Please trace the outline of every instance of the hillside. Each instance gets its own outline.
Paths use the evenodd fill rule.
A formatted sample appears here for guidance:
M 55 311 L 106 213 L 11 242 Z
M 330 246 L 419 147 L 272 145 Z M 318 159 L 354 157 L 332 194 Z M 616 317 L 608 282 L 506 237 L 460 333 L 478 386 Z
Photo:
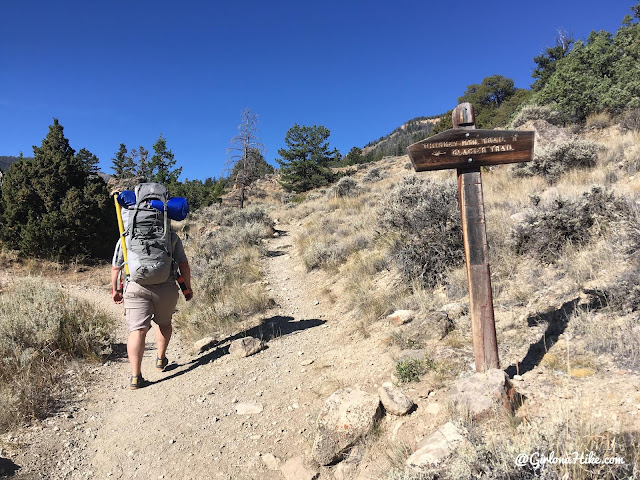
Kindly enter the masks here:
M 430 478 L 536 478 L 627 478 L 638 469 L 640 356 L 635 246 L 636 212 L 640 183 L 636 173 L 640 141 L 638 131 L 621 133 L 615 125 L 577 133 L 536 120 L 521 127 L 536 130 L 536 162 L 525 172 L 510 166 L 495 167 L 483 173 L 500 364 L 523 399 L 514 413 L 500 412 L 478 421 L 451 401 L 451 387 L 474 374 L 465 269 L 459 260 L 424 273 L 424 283 L 406 280 L 415 250 L 426 248 L 411 232 L 416 227 L 429 247 L 446 245 L 417 213 L 428 210 L 433 195 L 423 198 L 412 215 L 401 220 L 395 201 L 421 191 L 444 192 L 453 187 L 454 171 L 413 174 L 404 155 L 360 168 L 342 187 L 314 190 L 283 205 L 276 181 L 267 179 L 253 205 L 259 203 L 275 224 L 262 232 L 258 222 L 270 223 L 252 206 L 245 213 L 211 207 L 194 216 L 181 228 L 195 277 L 196 303 L 180 303 L 175 339 L 168 350 L 172 366 L 166 374 L 153 372 L 154 340 L 150 335 L 143 365 L 153 385 L 133 393 L 124 388 L 129 369 L 122 348 L 126 333 L 119 324 L 113 355 L 99 366 L 70 365 L 59 381 L 73 386 L 71 397 L 49 416 L 26 424 L 2 437 L 2 457 L 10 458 L 17 478 L 172 478 L 416 480 Z M 323 467 L 313 461 L 322 408 L 333 393 L 348 387 L 377 395 L 382 384 L 391 381 L 416 404 L 407 416 L 396 416 L 387 411 L 344 461 Z M 64 274 L 41 271 L 44 280 L 97 305 L 118 319 L 122 308 L 109 303 L 107 266 Z M 424 439 L 450 421 L 461 434 L 465 445 L 444 458 L 446 469 L 418 471 L 405 465 L 408 457 Z M 556 457 L 574 453 L 624 458 L 627 466 L 515 465 L 516 455 L 555 452 Z M 595 154 L 594 163 L 557 172 L 551 180 L 536 171 L 548 156 L 569 144 Z M 262 338 L 267 348 L 245 359 L 229 352 L 232 341 L 247 337 Z M 29 273 L 24 264 L 3 261 L 2 287 Z M 413 321 L 396 325 L 388 315 L 399 309 L 413 311 Z M 240 239 L 259 231 L 262 241 L 239 244 Z M 393 218 L 397 223 L 394 232 L 384 225 Z M 559 227 L 575 232 L 563 238 Z
M 375 161 L 379 160 L 385 156 L 391 156 L 404 155 L 408 146 L 429 136 L 434 127 L 440 120 L 441 115 L 431 117 L 418 117 L 408 121 L 388 134 L 378 139 L 367 144 L 362 150 L 362 154 L 371 161 Z
M 18 158 L 20 157 L 10 156 L 0 156 L 0 172 L 6 172 L 11 164 L 20 159 Z M 31 157 L 25 157 L 25 159 L 29 159 Z

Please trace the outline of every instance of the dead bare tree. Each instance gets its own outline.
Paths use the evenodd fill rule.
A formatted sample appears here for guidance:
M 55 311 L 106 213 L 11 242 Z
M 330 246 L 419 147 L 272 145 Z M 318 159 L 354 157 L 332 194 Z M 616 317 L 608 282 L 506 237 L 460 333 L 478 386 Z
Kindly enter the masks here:
M 250 108 L 246 108 L 242 115 L 242 120 L 238 127 L 238 135 L 231 140 L 227 152 L 228 157 L 227 164 L 233 175 L 235 174 L 235 185 L 238 190 L 238 197 L 240 204 L 240 208 L 243 208 L 246 197 L 247 190 L 258 177 L 258 171 L 260 163 L 264 163 L 265 148 L 258 137 L 258 115 L 252 112 Z

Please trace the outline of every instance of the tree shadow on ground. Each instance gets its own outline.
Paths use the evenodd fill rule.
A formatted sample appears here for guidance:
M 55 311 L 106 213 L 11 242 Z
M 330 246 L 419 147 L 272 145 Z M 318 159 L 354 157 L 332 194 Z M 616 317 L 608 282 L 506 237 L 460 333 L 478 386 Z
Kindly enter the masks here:
M 296 333 L 325 324 L 327 320 L 313 319 L 294 321 L 294 317 L 277 315 L 266 319 L 259 325 L 235 334 L 218 341 L 213 341 L 201 349 L 209 352 L 183 364 L 173 364 L 164 371 L 171 371 L 183 366 L 188 365 L 186 369 L 174 373 L 154 382 L 149 382 L 149 384 L 157 384 L 178 377 L 191 371 L 200 366 L 205 365 L 214 361 L 229 353 L 229 346 L 232 341 L 242 338 L 248 337 L 252 337 L 260 339 L 265 342 L 269 342 L 272 339 Z
M 14 475 L 21 467 L 9 459 L 0 457 L 0 477 L 9 477 Z
M 580 303 L 580 297 L 566 302 L 556 310 L 542 314 L 537 313 L 529 316 L 527 320 L 528 327 L 532 327 L 546 322 L 547 327 L 543 335 L 538 342 L 531 344 L 527 353 L 523 359 L 516 365 L 510 365 L 505 371 L 511 379 L 516 374 L 522 375 L 532 370 L 538 366 L 549 349 L 557 342 L 559 338 L 565 331 L 571 318 L 576 312 L 585 311 L 593 311 L 604 307 L 606 303 L 606 299 L 603 293 L 591 290 L 585 290 L 585 293 L 590 294 L 590 301 L 586 303 Z

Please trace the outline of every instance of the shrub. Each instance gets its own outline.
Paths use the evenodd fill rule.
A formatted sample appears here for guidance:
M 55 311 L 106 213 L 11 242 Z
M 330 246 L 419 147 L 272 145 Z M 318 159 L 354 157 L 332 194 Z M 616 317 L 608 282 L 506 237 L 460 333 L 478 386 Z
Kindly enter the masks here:
M 382 231 L 391 234 L 395 239 L 390 247 L 390 254 L 401 271 L 408 280 L 420 279 L 426 286 L 433 286 L 442 281 L 450 267 L 459 265 L 464 261 L 464 257 L 457 188 L 454 182 L 437 182 L 414 175 L 405 178 L 391 191 L 388 198 L 380 207 L 378 224 Z
M 327 191 L 327 196 L 330 198 L 339 198 L 356 197 L 361 193 L 361 189 L 358 184 L 356 180 L 348 176 L 346 176 L 341 178 L 336 184 Z
M 429 369 L 434 367 L 433 361 L 429 359 L 422 360 L 416 359 L 408 359 L 397 362 L 396 367 L 396 373 L 400 381 L 404 383 L 419 381 L 422 374 L 423 374 Z
M 513 228 L 511 234 L 512 246 L 516 253 L 532 255 L 544 263 L 554 263 L 566 244 L 584 245 L 597 235 L 602 235 L 614 230 L 613 226 L 618 227 L 625 223 L 632 225 L 638 225 L 634 214 L 627 203 L 602 187 L 596 186 L 576 200 L 557 198 L 550 205 L 540 206 L 523 221 Z
M 627 111 L 622 117 L 620 124 L 620 129 L 624 132 L 629 131 L 636 132 L 640 131 L 640 108 L 636 108 Z
M 294 206 L 301 203 L 305 200 L 305 194 L 298 194 L 294 192 L 284 192 L 281 198 L 282 203 L 289 207 L 290 206 Z
M 369 170 L 364 176 L 362 181 L 365 183 L 371 183 L 376 182 L 383 179 L 384 175 L 378 167 L 374 167 Z
M 259 266 L 261 253 L 260 248 L 261 240 L 273 234 L 273 220 L 264 210 L 257 208 L 237 209 L 229 208 L 207 207 L 199 216 L 194 218 L 191 222 L 203 222 L 214 227 L 205 229 L 183 241 L 190 260 L 194 285 L 199 301 L 188 303 L 175 318 L 175 324 L 187 337 L 195 339 L 200 336 L 207 335 L 243 318 L 267 310 L 270 305 L 269 298 L 264 286 L 260 281 L 263 277 Z
M 640 310 L 640 273 L 636 265 L 634 268 L 617 278 L 615 283 L 611 287 L 607 288 L 605 294 L 608 306 L 617 311 L 626 314 L 632 313 Z
M 585 127 L 588 129 L 593 129 L 600 130 L 606 128 L 610 126 L 612 122 L 611 116 L 605 112 L 601 112 L 599 113 L 590 115 L 587 117 Z
M 544 120 L 551 124 L 559 126 L 564 124 L 564 120 L 563 115 L 559 111 L 548 105 L 543 106 L 532 104 L 534 105 L 525 105 L 516 115 L 511 124 L 511 128 L 516 128 L 531 120 Z
M 114 319 L 91 304 L 69 296 L 59 289 L 47 286 L 37 279 L 15 281 L 0 296 L 0 397 L 3 406 L 0 410 L 0 431 L 31 417 L 41 417 L 46 414 L 68 360 L 74 357 L 97 358 L 110 352 L 110 346 L 113 339 Z
M 598 147 L 595 143 L 579 139 L 572 139 L 541 148 L 532 162 L 521 163 L 514 166 L 512 169 L 513 174 L 518 177 L 527 177 L 537 175 L 542 176 L 552 183 L 557 181 L 561 175 L 573 169 L 582 168 L 591 168 L 596 165 L 598 156 Z

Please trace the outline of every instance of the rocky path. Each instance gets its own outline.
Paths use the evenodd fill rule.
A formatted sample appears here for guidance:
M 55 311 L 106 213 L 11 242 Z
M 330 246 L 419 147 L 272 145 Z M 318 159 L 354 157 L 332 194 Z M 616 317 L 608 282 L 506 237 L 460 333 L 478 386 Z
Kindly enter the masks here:
M 282 479 L 281 465 L 289 459 L 310 452 L 315 432 L 315 419 L 325 399 L 337 389 L 358 384 L 373 391 L 381 382 L 379 372 L 389 371 L 393 359 L 371 354 L 370 347 L 365 344 L 345 355 L 345 343 L 357 335 L 331 303 L 318 294 L 322 278 L 306 273 L 292 245 L 292 232 L 288 226 L 280 226 L 280 235 L 267 241 L 264 267 L 269 290 L 277 306 L 261 324 L 221 339 L 214 347 L 198 355 L 190 355 L 188 346 L 180 343 L 179 334 L 174 337 L 168 353 L 171 363 L 167 372 L 155 372 L 155 337 L 150 331 L 142 371 L 152 385 L 137 391 L 125 389 L 129 373 L 124 346 L 127 333 L 124 328 L 119 331 L 119 357 L 102 366 L 67 372 L 70 376 L 90 375 L 90 387 L 76 392 L 75 399 L 54 416 L 17 434 L 11 441 L 20 452 L 14 461 L 21 467 L 15 478 L 88 479 L 166 478 L 179 479 Z M 262 337 L 268 344 L 265 350 L 246 359 L 229 355 L 229 341 L 244 336 Z M 79 294 L 100 302 L 122 315 L 121 307 L 114 306 L 104 292 L 89 288 L 79 288 Z M 320 472 L 320 478 L 328 478 L 328 472 Z

